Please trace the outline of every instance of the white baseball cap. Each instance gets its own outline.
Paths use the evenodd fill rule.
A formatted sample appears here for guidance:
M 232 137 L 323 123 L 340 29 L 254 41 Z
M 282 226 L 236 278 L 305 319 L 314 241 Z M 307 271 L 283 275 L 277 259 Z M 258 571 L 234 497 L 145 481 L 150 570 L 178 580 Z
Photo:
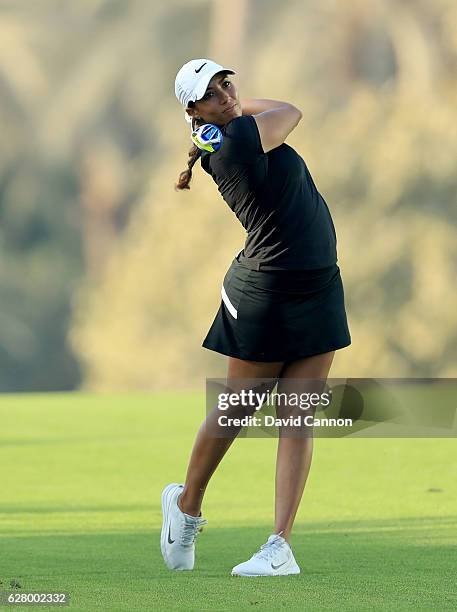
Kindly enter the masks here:
M 209 59 L 194 59 L 184 64 L 177 74 L 175 81 L 175 94 L 180 103 L 186 108 L 191 100 L 195 102 L 203 97 L 210 81 L 214 75 L 220 72 L 226 72 L 230 74 L 235 74 L 234 70 L 225 68 L 221 65 Z M 192 120 L 186 112 L 185 115 L 186 121 L 191 122 Z

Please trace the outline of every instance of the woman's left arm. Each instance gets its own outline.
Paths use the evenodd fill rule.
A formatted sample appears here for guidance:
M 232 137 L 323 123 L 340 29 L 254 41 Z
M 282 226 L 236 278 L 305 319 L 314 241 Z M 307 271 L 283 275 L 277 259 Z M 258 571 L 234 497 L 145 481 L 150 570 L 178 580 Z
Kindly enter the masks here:
M 242 111 L 242 115 L 253 115 L 287 106 L 293 106 L 288 103 L 281 101 L 266 99 L 241 99 L 240 103 Z

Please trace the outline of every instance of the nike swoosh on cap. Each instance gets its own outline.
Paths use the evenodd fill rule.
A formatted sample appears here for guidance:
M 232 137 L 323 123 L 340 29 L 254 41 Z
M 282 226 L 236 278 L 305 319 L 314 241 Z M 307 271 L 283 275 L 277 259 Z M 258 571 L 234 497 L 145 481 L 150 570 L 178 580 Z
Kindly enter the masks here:
M 206 61 L 203 65 L 202 63 L 202 66 L 199 67 L 201 68 L 195 69 L 195 73 L 199 73 L 202 68 L 208 63 Z
M 271 564 L 271 568 L 275 570 L 279 568 L 285 564 L 290 560 L 290 558 L 288 559 L 284 562 L 280 564 L 275 566 L 272 562 Z
M 169 527 L 168 538 L 168 543 L 171 544 L 172 544 L 176 541 L 171 539 L 171 524 Z

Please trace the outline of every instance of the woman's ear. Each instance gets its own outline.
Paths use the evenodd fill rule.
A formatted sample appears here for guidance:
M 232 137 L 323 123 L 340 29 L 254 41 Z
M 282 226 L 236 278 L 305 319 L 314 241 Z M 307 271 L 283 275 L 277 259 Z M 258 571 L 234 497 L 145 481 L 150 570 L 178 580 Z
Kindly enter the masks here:
M 201 117 L 199 117 L 198 113 L 195 109 L 191 108 L 186 108 L 186 113 L 194 120 L 201 120 Z

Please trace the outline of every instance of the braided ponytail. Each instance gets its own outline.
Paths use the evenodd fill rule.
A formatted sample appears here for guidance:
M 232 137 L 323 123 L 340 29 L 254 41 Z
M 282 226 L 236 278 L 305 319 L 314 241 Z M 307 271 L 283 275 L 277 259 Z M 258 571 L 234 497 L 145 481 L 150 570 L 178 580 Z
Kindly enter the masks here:
M 183 190 L 186 189 L 190 190 L 189 184 L 191 180 L 192 176 L 192 169 L 196 162 L 200 157 L 202 152 L 194 143 L 188 153 L 189 157 L 187 163 L 188 167 L 185 171 L 181 172 L 179 176 L 178 181 L 175 185 L 175 191 Z M 203 120 L 199 118 L 198 120 L 192 120 L 192 129 L 194 129 L 194 121 L 197 127 L 204 124 Z

